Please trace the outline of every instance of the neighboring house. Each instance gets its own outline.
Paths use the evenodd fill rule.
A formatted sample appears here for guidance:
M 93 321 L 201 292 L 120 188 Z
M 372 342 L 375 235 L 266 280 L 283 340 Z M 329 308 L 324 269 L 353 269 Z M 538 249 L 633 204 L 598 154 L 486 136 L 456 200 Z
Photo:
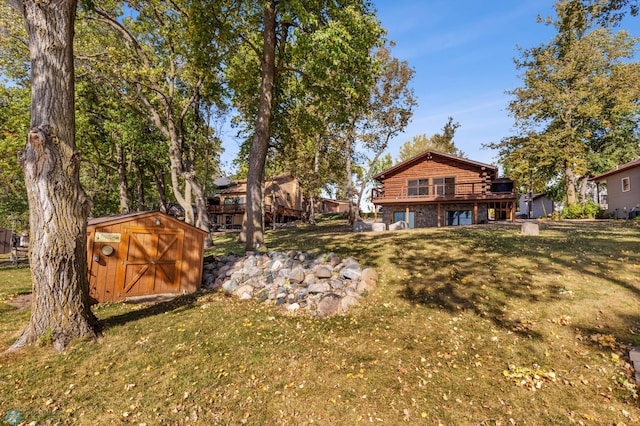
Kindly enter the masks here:
M 531 219 L 535 219 L 549 216 L 554 210 L 554 201 L 546 197 L 545 194 L 532 194 L 531 199 L 532 199 L 531 206 L 531 214 L 529 214 L 530 197 L 529 193 L 521 195 L 519 202 L 519 209 L 520 213 L 525 215 Z
M 316 212 L 320 214 L 329 213 L 327 214 L 336 213 L 348 213 L 349 209 L 349 200 L 339 200 L 324 198 L 320 198 L 316 204 Z
M 291 175 L 279 175 L 266 181 L 264 192 L 265 222 L 286 222 L 302 218 L 302 193 L 299 180 Z M 241 229 L 246 206 L 247 181 L 244 179 L 235 181 L 227 180 L 224 185 L 219 187 L 219 193 L 207 199 L 207 207 L 212 225 L 217 228 L 228 229 Z
M 486 223 L 492 220 L 514 220 L 517 199 L 514 182 L 509 179 L 497 179 L 498 167 L 433 151 L 426 151 L 374 176 L 382 186 L 372 190 L 372 200 L 377 212 L 381 209 L 384 223 L 389 224 L 403 220 L 408 222 L 410 228 L 450 226 Z
M 609 171 L 594 178 L 592 180 L 598 183 L 605 183 L 607 191 L 607 213 L 616 218 L 633 218 L 640 215 L 640 158 L 619 166 L 614 169 Z

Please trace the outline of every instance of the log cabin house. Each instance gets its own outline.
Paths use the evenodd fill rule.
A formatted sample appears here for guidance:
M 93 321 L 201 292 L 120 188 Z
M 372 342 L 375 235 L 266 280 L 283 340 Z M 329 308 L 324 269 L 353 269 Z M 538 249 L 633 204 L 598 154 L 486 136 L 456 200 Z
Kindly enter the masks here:
M 265 223 L 270 223 L 275 220 L 276 224 L 301 219 L 303 215 L 302 204 L 302 193 L 300 183 L 293 175 L 284 174 L 266 180 L 264 192 Z M 247 179 L 233 181 L 227 180 L 224 185 L 220 186 L 218 194 L 207 199 L 207 207 L 212 225 L 215 229 L 241 229 L 244 214 L 246 207 Z
M 400 221 L 406 221 L 410 228 L 434 227 L 479 224 L 495 220 L 515 220 L 515 213 L 517 198 L 514 182 L 509 179 L 497 179 L 498 167 L 451 155 L 429 150 L 422 153 L 374 176 L 381 186 L 372 189 L 372 201 L 375 207 L 376 217 L 381 209 L 383 223 L 388 225 Z

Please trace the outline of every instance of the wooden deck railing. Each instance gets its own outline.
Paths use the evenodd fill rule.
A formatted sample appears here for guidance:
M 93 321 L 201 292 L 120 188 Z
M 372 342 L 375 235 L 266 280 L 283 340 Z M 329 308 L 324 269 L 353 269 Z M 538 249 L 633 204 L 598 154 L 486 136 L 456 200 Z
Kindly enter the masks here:
M 246 203 L 235 203 L 231 204 L 209 205 L 208 204 L 207 209 L 209 214 L 237 214 L 244 213 L 246 209 Z M 265 205 L 265 212 L 270 213 L 271 211 L 271 205 Z
M 372 201 L 388 201 L 398 199 L 417 201 L 427 201 L 484 198 L 495 198 L 516 197 L 515 188 L 512 187 L 511 191 L 491 191 L 491 184 L 478 182 L 472 183 L 440 184 L 413 187 L 404 187 L 399 191 L 386 191 L 382 188 L 372 188 Z
M 208 205 L 207 208 L 209 214 L 243 214 L 246 209 L 246 203 L 234 203 L 232 204 Z M 275 211 L 276 215 L 295 217 L 302 217 L 302 211 L 281 206 L 276 206 Z M 273 206 L 269 204 L 265 204 L 265 214 L 269 215 L 273 213 Z

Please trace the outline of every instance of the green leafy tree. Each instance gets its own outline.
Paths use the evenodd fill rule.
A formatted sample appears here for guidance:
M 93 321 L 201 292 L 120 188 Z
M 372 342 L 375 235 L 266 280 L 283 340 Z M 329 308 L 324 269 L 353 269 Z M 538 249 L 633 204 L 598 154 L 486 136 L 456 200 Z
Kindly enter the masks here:
M 99 216 L 158 208 L 166 212 L 169 201 L 159 184 L 164 185 L 164 177 L 160 182 L 156 182 L 156 177 L 168 174 L 169 168 L 168 151 L 166 142 L 155 126 L 125 103 L 120 102 L 120 96 L 107 85 L 95 85 L 81 77 L 77 86 L 77 109 L 78 145 L 83 154 L 83 167 L 81 171 L 81 178 L 84 187 L 94 202 L 92 215 Z M 152 200 L 159 200 L 152 204 Z
M 590 174 L 602 172 L 612 165 L 638 156 L 637 124 L 638 104 L 640 92 L 640 64 L 632 62 L 636 42 L 626 31 L 612 32 L 609 28 L 598 25 L 597 9 L 586 7 L 584 2 L 576 0 L 563 0 L 556 3 L 557 18 L 544 20 L 546 24 L 556 27 L 556 36 L 548 43 L 522 51 L 522 57 L 515 63 L 523 72 L 522 77 L 524 85 L 510 92 L 514 98 L 509 105 L 509 110 L 515 121 L 520 134 L 489 145 L 499 151 L 500 162 L 513 173 L 515 180 L 528 180 L 532 175 L 536 181 L 561 182 L 568 206 L 578 202 L 577 188 L 580 178 L 584 183 Z
M 248 249 L 252 249 L 264 239 L 262 184 L 270 146 L 281 143 L 288 134 L 285 127 L 288 108 L 293 105 L 302 88 L 309 101 L 333 106 L 342 122 L 346 122 L 349 112 L 366 104 L 374 62 L 369 51 L 378 43 L 381 32 L 378 21 L 368 3 L 360 0 L 351 0 L 338 3 L 331 1 L 308 2 L 299 0 L 283 1 L 271 0 L 264 2 L 253 1 L 239 4 L 231 1 L 224 15 L 217 15 L 213 21 L 223 28 L 229 28 L 234 35 L 231 39 L 243 41 L 241 45 L 234 48 L 236 54 L 228 68 L 229 84 L 233 91 L 233 104 L 239 112 L 239 118 L 251 143 L 247 151 L 247 206 L 242 237 Z
M 208 127 L 200 124 L 209 108 L 221 105 L 221 98 L 219 57 L 209 56 L 206 71 L 195 37 L 206 28 L 196 27 L 190 2 L 168 2 L 154 1 L 144 2 L 103 2 L 90 8 L 79 32 L 88 36 L 82 42 L 83 52 L 79 57 L 82 71 L 90 75 L 93 81 L 109 85 L 127 107 L 139 114 L 144 122 L 152 123 L 165 140 L 170 164 L 169 173 L 174 197 L 184 210 L 186 222 L 208 230 L 208 217 L 202 180 L 197 164 L 203 143 L 209 155 L 218 141 L 210 135 Z M 204 138 L 193 134 L 194 130 L 208 133 Z M 197 208 L 194 216 L 192 205 Z
M 406 61 L 400 61 L 392 56 L 389 47 L 383 45 L 375 52 L 381 68 L 376 75 L 371 91 L 370 103 L 364 121 L 363 130 L 361 134 L 364 148 L 373 153 L 373 158 L 367 159 L 367 163 L 363 170 L 363 175 L 357 193 L 357 201 L 355 205 L 359 208 L 367 187 L 372 184 L 372 177 L 378 165 L 378 161 L 388 146 L 390 140 L 404 130 L 408 124 L 413 114 L 413 109 L 417 104 L 413 90 L 410 86 L 414 73 Z
M 14 222 L 19 224 L 22 230 L 26 229 L 28 222 L 28 202 L 22 169 L 18 163 L 18 154 L 24 144 L 24 135 L 28 132 L 29 124 L 30 91 L 24 87 L 14 86 L 6 87 L 0 84 L 0 188 L 0 227 L 11 229 Z
M 426 134 L 417 135 L 413 137 L 411 141 L 405 142 L 400 148 L 398 162 L 405 161 L 428 150 L 436 151 L 453 155 L 460 157 L 465 157 L 464 153 L 456 147 L 454 140 L 456 130 L 460 127 L 459 123 L 453 121 L 453 117 L 449 117 L 447 122 L 443 128 L 442 133 L 437 133 L 428 138 Z

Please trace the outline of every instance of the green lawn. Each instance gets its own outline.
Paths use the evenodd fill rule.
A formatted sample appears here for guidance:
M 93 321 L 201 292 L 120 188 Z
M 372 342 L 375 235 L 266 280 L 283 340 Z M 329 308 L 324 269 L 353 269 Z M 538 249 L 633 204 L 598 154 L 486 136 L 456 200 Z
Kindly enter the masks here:
M 640 416 L 633 370 L 626 357 L 629 346 L 640 345 L 640 221 L 611 222 L 542 222 L 540 237 L 521 236 L 515 224 L 351 234 L 343 222 L 322 222 L 319 226 L 267 232 L 268 250 L 294 249 L 354 257 L 380 271 L 378 289 L 347 315 L 320 320 L 286 313 L 275 307 L 205 292 L 158 305 L 109 304 L 93 308 L 103 323 L 102 337 L 95 341 L 76 342 L 62 355 L 49 348 L 36 347 L 0 357 L 0 420 L 10 410 L 18 410 L 25 424 L 187 424 L 337 424 L 509 425 L 514 424 L 639 424 Z M 28 319 L 28 310 L 0 312 L 0 345 L 8 347 Z M 0 295 L 17 294 L 30 286 L 24 270 L 1 269 Z M 216 234 L 216 253 L 241 252 L 233 234 Z

